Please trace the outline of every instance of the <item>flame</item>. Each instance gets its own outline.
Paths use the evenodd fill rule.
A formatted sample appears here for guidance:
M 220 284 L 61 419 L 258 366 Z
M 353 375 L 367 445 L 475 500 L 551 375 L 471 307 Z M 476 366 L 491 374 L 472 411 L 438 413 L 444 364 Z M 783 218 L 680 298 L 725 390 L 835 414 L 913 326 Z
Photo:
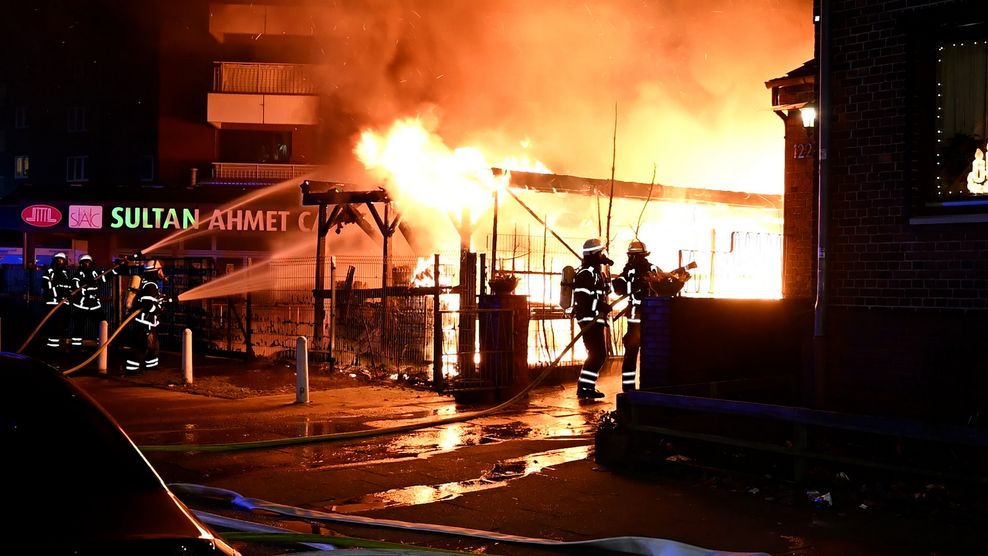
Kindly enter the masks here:
M 483 153 L 476 148 L 469 147 L 451 148 L 437 135 L 428 130 L 421 119 L 417 118 L 398 119 L 384 135 L 371 130 L 363 131 L 355 148 L 358 159 L 377 177 L 385 181 L 391 194 L 400 201 L 437 209 L 456 215 L 469 212 L 473 222 L 492 205 L 492 192 L 505 186 L 507 177 L 494 175 Z
M 540 161 L 533 159 L 527 155 L 521 155 L 517 156 L 510 156 L 503 159 L 496 167 L 510 171 L 512 170 L 517 171 L 548 174 L 552 173 L 548 167 Z

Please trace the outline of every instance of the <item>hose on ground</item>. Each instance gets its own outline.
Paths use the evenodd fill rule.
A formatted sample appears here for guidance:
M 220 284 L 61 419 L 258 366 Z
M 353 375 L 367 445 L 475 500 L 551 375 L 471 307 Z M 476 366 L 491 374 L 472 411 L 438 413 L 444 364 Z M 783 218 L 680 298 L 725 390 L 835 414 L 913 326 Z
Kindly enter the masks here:
M 770 556 L 761 552 L 738 552 L 713 550 L 672 540 L 651 537 L 629 536 L 599 538 L 580 541 L 568 541 L 513 535 L 499 532 L 434 524 L 407 522 L 388 519 L 378 519 L 364 516 L 326 512 L 284 505 L 253 498 L 246 498 L 234 491 L 188 483 L 172 483 L 167 486 L 179 497 L 196 497 L 214 502 L 226 502 L 236 509 L 248 511 L 257 511 L 310 522 L 338 523 L 459 536 L 491 541 L 552 548 L 580 548 L 592 553 L 604 551 L 643 556 Z M 306 536 L 298 538 L 310 541 L 314 537 Z
M 434 426 L 467 421 L 501 412 L 523 398 L 557 367 L 563 358 L 590 327 L 580 329 L 570 342 L 544 370 L 524 388 L 510 399 L 496 406 L 484 410 L 418 423 L 383 428 L 308 436 L 237 443 L 203 444 L 149 445 L 140 446 L 141 450 L 147 452 L 217 452 L 238 451 L 310 444 L 395 434 Z M 615 303 L 619 302 L 628 296 L 624 295 L 617 299 Z M 599 323 L 594 323 L 590 326 L 599 326 Z

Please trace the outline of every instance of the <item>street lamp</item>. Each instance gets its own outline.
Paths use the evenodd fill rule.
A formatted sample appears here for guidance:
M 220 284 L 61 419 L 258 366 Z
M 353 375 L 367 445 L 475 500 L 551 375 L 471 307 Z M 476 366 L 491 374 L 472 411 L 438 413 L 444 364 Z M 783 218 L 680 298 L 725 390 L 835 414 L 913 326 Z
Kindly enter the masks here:
M 817 112 L 816 107 L 810 104 L 807 104 L 800 109 L 800 113 L 804 127 L 807 128 L 814 128 L 817 116 Z

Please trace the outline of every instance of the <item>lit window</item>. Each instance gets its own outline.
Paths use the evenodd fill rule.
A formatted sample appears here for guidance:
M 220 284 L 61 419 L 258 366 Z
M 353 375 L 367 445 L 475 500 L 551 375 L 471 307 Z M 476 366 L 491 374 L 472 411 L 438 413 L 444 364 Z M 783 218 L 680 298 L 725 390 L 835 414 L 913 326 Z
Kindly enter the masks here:
M 67 157 L 66 174 L 66 180 L 71 183 L 88 182 L 88 156 L 83 155 L 81 156 L 71 156 Z
M 25 179 L 29 178 L 30 165 L 28 156 L 16 156 L 14 159 L 14 175 L 15 179 Z
M 942 44 L 937 53 L 936 112 L 933 116 L 936 124 L 935 145 L 935 185 L 931 199 L 934 205 L 983 205 L 988 195 L 982 188 L 969 186 L 970 177 L 976 174 L 975 179 L 984 180 L 983 173 L 976 170 L 979 150 L 982 156 L 988 148 L 986 130 L 988 123 L 988 45 L 984 41 Z

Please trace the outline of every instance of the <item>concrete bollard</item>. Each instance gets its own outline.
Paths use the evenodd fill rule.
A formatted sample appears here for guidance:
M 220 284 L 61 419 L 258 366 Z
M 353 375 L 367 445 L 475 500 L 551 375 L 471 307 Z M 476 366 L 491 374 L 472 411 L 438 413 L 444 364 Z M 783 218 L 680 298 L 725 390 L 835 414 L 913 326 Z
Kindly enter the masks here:
M 106 346 L 108 339 L 108 323 L 105 319 L 99 322 L 98 339 L 98 348 L 101 347 Z M 108 346 L 100 352 L 97 360 L 99 374 L 107 375 L 108 363 Z
M 193 371 L 192 348 L 192 331 L 186 327 L 183 332 L 182 351 L 183 355 L 182 362 L 182 367 L 184 380 L 184 384 L 189 385 L 193 384 Z
M 296 346 L 296 399 L 295 403 L 310 403 L 309 393 L 308 357 L 307 340 L 304 336 L 298 336 Z

